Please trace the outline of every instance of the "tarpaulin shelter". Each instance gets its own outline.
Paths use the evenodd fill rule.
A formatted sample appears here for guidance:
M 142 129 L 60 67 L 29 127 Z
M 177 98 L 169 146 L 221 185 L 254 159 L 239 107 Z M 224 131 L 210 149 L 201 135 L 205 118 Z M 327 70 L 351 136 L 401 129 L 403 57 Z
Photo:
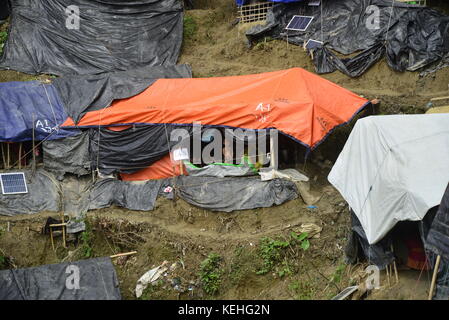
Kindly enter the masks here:
M 177 0 L 136 0 L 132 1 L 120 0 L 109 1 L 97 0 L 43 0 L 39 1 L 25 0 L 11 0 L 12 9 L 9 34 L 0 63 L 0 68 L 12 69 L 32 74 L 44 73 L 57 75 L 84 74 L 123 70 L 151 66 L 176 64 L 182 44 L 183 26 L 183 12 L 182 2 Z
M 389 66 L 397 71 L 416 71 L 429 72 L 449 65 L 449 17 L 433 9 L 391 0 L 341 0 L 337 1 L 327 0 L 321 0 L 321 7 L 309 6 L 305 3 L 283 3 L 275 4 L 267 16 L 267 21 L 265 25 L 256 26 L 247 31 L 246 35 L 251 42 L 268 37 L 286 40 L 290 43 L 301 46 L 311 39 L 323 42 L 324 45 L 313 48 L 313 62 L 318 73 L 326 73 L 338 70 L 351 77 L 356 77 L 362 74 L 372 65 L 385 57 Z M 306 31 L 294 31 L 285 29 L 292 17 L 299 14 L 314 17 Z
M 195 122 L 199 122 L 204 126 L 228 127 L 258 130 L 276 129 L 309 148 L 314 148 L 337 126 L 347 123 L 360 111 L 369 104 L 367 100 L 323 78 L 299 68 L 284 70 L 259 74 L 229 77 L 182 79 L 159 79 L 142 93 L 131 98 L 116 101 L 108 108 L 96 111 L 88 112 L 76 125 L 72 119 L 68 119 L 61 127 L 67 128 L 92 128 L 131 125 L 146 126 L 150 125 L 169 126 L 190 125 Z
M 26 82 L 12 82 L 0 83 L 0 142 L 19 142 L 32 140 L 34 130 L 34 136 L 36 140 L 52 139 L 59 139 L 77 134 L 78 130 L 67 130 L 59 128 L 59 125 L 64 122 L 68 115 L 64 110 L 64 106 L 56 89 L 52 84 L 42 83 L 39 81 L 30 81 Z
M 342 195 L 354 212 L 364 230 L 369 244 L 374 244 L 381 240 L 400 220 L 421 221 L 432 207 L 439 205 L 445 189 L 449 180 L 449 114 L 431 114 L 427 115 L 407 115 L 373 116 L 359 120 L 356 124 L 329 175 L 328 180 Z

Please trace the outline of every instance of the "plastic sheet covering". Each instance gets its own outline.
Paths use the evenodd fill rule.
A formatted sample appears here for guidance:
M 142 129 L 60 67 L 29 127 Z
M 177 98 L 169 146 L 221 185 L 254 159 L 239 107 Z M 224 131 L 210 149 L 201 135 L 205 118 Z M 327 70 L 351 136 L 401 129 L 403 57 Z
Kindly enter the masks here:
M 381 239 L 400 221 L 421 221 L 430 209 L 440 203 L 449 179 L 449 114 L 425 114 L 423 115 L 402 115 L 372 116 L 358 120 L 330 173 L 328 179 L 353 209 L 363 228 L 369 243 L 374 244 Z
M 302 46 L 310 39 L 324 42 L 324 47 L 313 49 L 314 64 L 318 73 L 332 72 L 337 69 L 351 77 L 359 76 L 375 63 L 385 56 L 390 67 L 397 71 L 436 70 L 445 64 L 437 65 L 449 51 L 449 17 L 432 9 L 398 2 L 391 0 L 344 0 L 338 1 L 322 0 L 322 16 L 320 7 L 315 7 L 300 3 L 282 4 L 276 4 L 267 16 L 267 24 L 248 29 L 247 36 L 250 42 L 266 37 L 288 40 L 290 43 Z M 298 15 L 300 11 L 301 15 L 314 16 L 313 21 L 305 32 L 284 30 L 293 15 Z M 333 50 L 347 57 L 338 56 L 329 50 Z
M 12 5 L 11 25 L 3 56 L 0 61 L 0 67 L 33 74 L 45 73 L 58 75 L 79 74 L 90 74 L 108 71 L 125 70 L 149 66 L 176 64 L 182 43 L 183 21 L 182 2 L 177 0 L 136 0 L 132 1 L 120 0 L 43 0 L 39 1 L 29 0 L 13 0 Z
M 118 279 L 110 258 L 97 258 L 86 260 L 41 266 L 37 267 L 22 269 L 6 270 L 0 271 L 0 300 L 121 300 L 121 296 L 118 284 Z
M 52 84 L 45 84 L 38 81 L 27 81 L 25 82 L 12 82 L 0 83 L 0 141 L 15 142 L 29 141 L 33 139 L 33 127 L 36 140 L 53 139 L 59 139 L 79 133 L 78 129 L 70 130 L 58 128 L 66 120 L 67 116 L 60 98 L 55 88 Z
M 84 132 L 79 135 L 58 140 L 46 141 L 43 144 L 44 169 L 54 172 L 57 176 L 62 176 L 66 173 L 72 173 L 79 176 L 88 174 L 91 170 L 91 166 L 89 150 L 89 136 L 88 132 Z
M 53 80 L 53 84 L 57 90 L 60 96 L 67 114 L 69 116 L 77 122 L 83 114 L 89 111 L 98 110 L 109 106 L 113 100 L 129 98 L 140 93 L 146 89 L 158 79 L 167 78 L 192 78 L 192 72 L 190 66 L 186 65 L 178 65 L 174 66 L 151 66 L 125 71 L 109 72 L 91 75 L 78 75 L 62 77 Z
M 101 130 L 95 129 L 91 129 L 90 138 L 90 145 L 92 165 L 100 170 L 102 174 L 110 174 L 115 172 L 126 173 L 132 173 L 146 168 L 163 157 L 169 152 L 170 146 L 176 144 L 172 142 L 169 143 L 171 131 L 177 128 L 181 128 L 181 126 L 163 125 L 147 126 L 140 127 L 134 126 L 121 131 L 115 131 L 103 128 Z M 191 130 L 189 126 L 184 126 L 187 130 Z
M 231 211 L 269 207 L 282 204 L 287 201 L 298 198 L 297 189 L 294 183 L 290 181 L 278 179 L 267 181 L 262 181 L 257 177 L 221 178 L 211 177 L 201 177 L 181 176 L 176 179 L 177 194 L 187 202 L 201 208 L 216 211 L 233 212 Z
M 23 214 L 32 214 L 44 211 L 52 211 L 56 212 L 60 210 L 60 201 L 59 184 L 51 173 L 41 169 L 38 169 L 33 175 L 31 170 L 21 170 L 7 171 L 10 172 L 24 172 L 27 183 L 28 193 L 24 194 L 4 195 L 0 193 L 0 215 L 13 216 Z
M 425 244 L 426 249 L 431 251 L 437 255 L 441 255 L 445 259 L 449 261 L 449 183 L 448 185 L 438 210 L 432 223 L 428 234 L 426 239 Z
M 144 182 L 129 182 L 108 178 L 97 181 L 92 188 L 88 200 L 89 210 L 99 209 L 108 207 L 115 205 L 131 210 L 144 211 L 149 211 L 154 209 L 154 205 L 162 184 L 162 180 L 152 180 Z

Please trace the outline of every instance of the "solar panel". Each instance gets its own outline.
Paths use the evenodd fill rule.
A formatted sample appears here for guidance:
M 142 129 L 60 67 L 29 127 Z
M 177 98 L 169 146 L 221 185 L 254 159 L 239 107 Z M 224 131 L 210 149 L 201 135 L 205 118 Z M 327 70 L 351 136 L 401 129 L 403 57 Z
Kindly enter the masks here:
M 311 39 L 309 39 L 306 44 L 305 47 L 309 50 L 317 48 L 321 48 L 323 46 L 323 42 L 317 40 Z
M 18 172 L 20 173 L 4 173 L 0 174 L 0 182 L 3 194 L 17 194 L 28 193 L 28 191 L 24 173 L 22 172 Z
M 302 31 L 306 31 L 312 21 L 314 17 L 310 16 L 304 16 L 294 15 L 290 21 L 285 29 L 289 30 Z

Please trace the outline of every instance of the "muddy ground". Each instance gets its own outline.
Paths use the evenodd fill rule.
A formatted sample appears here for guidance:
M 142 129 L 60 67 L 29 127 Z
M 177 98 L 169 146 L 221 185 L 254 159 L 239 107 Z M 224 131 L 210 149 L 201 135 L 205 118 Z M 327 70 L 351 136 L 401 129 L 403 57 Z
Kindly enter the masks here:
M 55 212 L 11 218 L 0 216 L 0 269 L 29 267 L 72 260 L 111 255 L 135 250 L 138 254 L 125 258 L 114 259 L 123 298 L 136 299 L 134 289 L 138 278 L 148 270 L 167 261 L 172 269 L 153 286 L 146 290 L 142 299 L 329 299 L 347 286 L 362 283 L 365 265 L 346 266 L 344 262 L 344 250 L 350 227 L 348 207 L 335 189 L 326 180 L 330 167 L 326 160 L 334 161 L 343 146 L 352 126 L 338 130 L 313 154 L 306 164 L 298 164 L 298 168 L 309 176 L 312 193 L 321 199 L 310 209 L 300 198 L 276 207 L 228 213 L 211 212 L 194 207 L 179 199 L 172 201 L 162 198 L 158 199 L 156 209 L 150 212 L 137 212 L 116 208 L 88 212 L 86 232 L 69 242 L 68 248 L 63 248 L 61 239 L 57 238 L 55 252 L 48 236 L 39 232 L 49 215 L 55 217 Z M 211 1 L 198 1 L 202 9 L 187 11 L 185 40 L 179 62 L 191 64 L 195 77 L 227 76 L 270 71 L 294 67 L 301 67 L 314 72 L 312 62 L 303 49 L 280 41 L 267 39 L 251 48 L 247 47 L 244 35 L 246 27 L 232 25 L 236 18 L 235 9 L 230 0 Z M 424 113 L 430 97 L 448 95 L 449 71 L 445 69 L 422 79 L 417 73 L 399 73 L 392 71 L 383 60 L 359 78 L 352 79 L 338 72 L 323 76 L 365 97 L 382 99 L 380 114 L 405 113 Z M 399 270 L 400 281 L 397 285 L 391 278 L 390 285 L 383 274 L 382 289 L 372 293 L 368 299 L 426 299 L 430 275 L 408 270 Z M 309 240 L 310 248 L 296 238 L 304 224 L 312 224 L 322 228 L 318 235 Z M 0 71 L 0 81 L 19 81 L 51 78 L 46 76 L 25 75 L 14 71 Z

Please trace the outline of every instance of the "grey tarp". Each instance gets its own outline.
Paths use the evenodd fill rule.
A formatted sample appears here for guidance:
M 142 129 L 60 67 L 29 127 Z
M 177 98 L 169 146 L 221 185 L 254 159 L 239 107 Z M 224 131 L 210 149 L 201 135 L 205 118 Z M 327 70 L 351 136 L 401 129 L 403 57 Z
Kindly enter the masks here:
M 102 72 L 134 69 L 147 66 L 166 65 L 176 65 L 182 44 L 183 26 L 183 13 L 182 2 L 178 0 L 135 0 L 131 1 L 121 0 L 13 0 L 9 35 L 0 63 L 0 67 L 33 74 L 45 73 L 58 75 L 79 74 L 90 74 Z
M 108 178 L 97 181 L 91 190 L 88 200 L 89 210 L 99 209 L 115 205 L 132 210 L 146 211 L 153 210 L 155 202 L 162 184 L 162 180 L 152 180 L 141 182 L 132 182 L 122 181 L 110 178 Z
M 216 164 L 212 164 L 202 167 L 196 167 L 190 164 L 186 164 L 186 168 L 189 176 L 198 176 L 221 177 L 219 178 L 229 177 L 246 176 L 255 175 L 254 170 L 250 166 L 246 165 L 236 165 Z
M 296 185 L 290 181 L 280 179 L 276 179 L 269 181 L 261 181 L 259 177 L 220 178 L 212 177 L 199 177 L 181 176 L 176 179 L 177 194 L 188 203 L 208 210 L 230 212 L 236 210 L 241 210 L 268 207 L 275 205 L 279 205 L 290 200 L 296 199 L 298 195 Z
M 121 300 L 121 296 L 118 284 L 118 279 L 110 258 L 97 258 L 93 259 L 29 268 L 0 271 L 0 300 Z M 79 283 L 75 280 L 79 274 Z M 80 284 L 77 290 L 77 284 Z
M 6 195 L 0 194 L 0 215 L 5 215 L 10 216 L 22 214 L 32 214 L 44 211 L 52 211 L 56 212 L 60 210 L 60 203 L 59 184 L 52 174 L 41 169 L 32 174 L 31 170 L 18 170 L 8 171 L 8 173 L 17 172 L 24 172 L 26 177 L 28 193 L 24 194 Z
M 87 131 L 82 134 L 64 139 L 48 141 L 43 141 L 43 160 L 45 169 L 53 172 L 59 176 L 62 176 L 66 173 L 72 173 L 79 176 L 88 174 L 91 170 L 90 156 L 89 151 L 89 135 Z
M 192 78 L 192 73 L 190 65 L 184 65 L 164 66 L 150 66 L 124 71 L 108 72 L 90 75 L 77 75 L 61 77 L 53 80 L 53 84 L 59 94 L 66 112 L 77 124 L 84 113 L 105 108 L 109 106 L 113 100 L 129 98 L 142 92 L 155 82 L 157 79 L 168 78 Z

